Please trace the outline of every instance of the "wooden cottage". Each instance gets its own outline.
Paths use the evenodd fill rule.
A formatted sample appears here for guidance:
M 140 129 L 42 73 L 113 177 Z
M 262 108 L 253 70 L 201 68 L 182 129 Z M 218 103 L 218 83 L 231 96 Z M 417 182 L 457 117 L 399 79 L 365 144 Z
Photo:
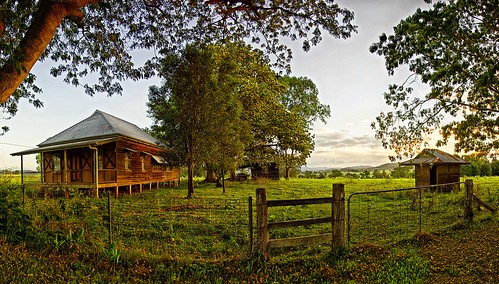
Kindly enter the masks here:
M 251 175 L 252 179 L 261 179 L 278 180 L 280 179 L 279 170 L 277 163 L 273 162 L 266 164 L 253 164 L 251 167 Z
M 425 149 L 413 159 L 401 163 L 402 166 L 413 165 L 415 166 L 415 187 L 421 187 L 458 182 L 460 181 L 460 166 L 464 164 L 470 164 L 465 160 L 437 149 Z M 447 191 L 451 190 L 451 187 L 445 187 L 441 190 Z
M 37 148 L 11 154 L 15 156 L 21 156 L 21 165 L 23 155 L 41 153 L 41 178 L 42 186 L 51 187 L 90 189 L 96 197 L 101 189 L 113 189 L 117 197 L 121 190 L 131 194 L 133 190 L 142 191 L 143 187 L 176 186 L 179 180 L 179 169 L 169 166 L 161 155 L 165 149 L 161 147 L 159 141 L 135 125 L 101 111 L 96 110 L 91 116 L 39 144 Z

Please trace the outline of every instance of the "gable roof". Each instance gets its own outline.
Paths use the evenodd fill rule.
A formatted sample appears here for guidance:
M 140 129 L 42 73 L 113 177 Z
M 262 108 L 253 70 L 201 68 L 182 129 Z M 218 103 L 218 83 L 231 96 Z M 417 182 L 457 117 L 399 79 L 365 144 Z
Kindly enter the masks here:
M 433 164 L 468 164 L 470 163 L 463 159 L 445 152 L 438 149 L 425 149 L 414 158 L 407 161 L 401 163 L 401 165 L 412 165 Z
M 66 149 L 85 146 L 86 145 L 97 145 L 115 141 L 117 138 L 124 137 L 144 143 L 159 146 L 160 142 L 149 134 L 134 124 L 121 119 L 101 111 L 97 109 L 91 116 L 38 144 L 38 148 L 12 153 L 13 156 L 37 153 L 54 149 Z
M 61 132 L 51 137 L 36 146 L 43 147 L 52 146 L 52 145 L 69 143 L 100 138 L 107 138 L 119 136 L 124 136 L 136 140 L 155 145 L 159 144 L 158 140 L 132 123 L 126 121 L 106 113 L 99 110 L 96 110 L 91 116 Z

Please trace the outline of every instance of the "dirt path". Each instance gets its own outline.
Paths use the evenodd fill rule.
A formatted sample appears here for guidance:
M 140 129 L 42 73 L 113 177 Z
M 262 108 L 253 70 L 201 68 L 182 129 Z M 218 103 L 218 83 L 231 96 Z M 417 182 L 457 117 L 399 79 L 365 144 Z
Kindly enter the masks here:
M 499 221 L 490 221 L 478 224 L 474 224 L 473 227 L 466 230 L 457 230 L 456 233 L 451 232 L 440 236 L 436 236 L 430 241 L 422 247 L 423 254 L 430 259 L 431 264 L 430 283 L 499 283 Z

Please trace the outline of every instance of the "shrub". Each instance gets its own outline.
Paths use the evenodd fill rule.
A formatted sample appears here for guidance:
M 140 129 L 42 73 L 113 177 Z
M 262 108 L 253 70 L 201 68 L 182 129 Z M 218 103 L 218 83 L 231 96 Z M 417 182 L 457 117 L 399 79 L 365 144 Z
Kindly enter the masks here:
M 22 203 L 15 195 L 16 191 L 20 193 L 20 185 L 14 184 L 7 180 L 0 180 L 0 234 L 4 235 L 9 242 L 16 243 L 26 240 L 32 232 L 31 219 L 29 215 L 24 212 Z

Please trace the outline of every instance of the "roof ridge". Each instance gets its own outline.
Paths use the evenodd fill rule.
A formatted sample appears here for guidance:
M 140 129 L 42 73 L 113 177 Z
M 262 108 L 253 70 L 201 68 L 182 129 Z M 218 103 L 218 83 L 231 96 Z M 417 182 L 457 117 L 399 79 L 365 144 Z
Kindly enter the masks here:
M 151 135 L 138 126 L 123 119 L 99 110 L 95 110 L 92 115 L 73 125 L 59 133 L 49 138 L 37 145 L 37 146 L 42 147 L 69 141 L 77 141 L 99 137 L 106 137 L 118 135 L 141 141 L 150 144 L 156 145 L 160 142 Z

